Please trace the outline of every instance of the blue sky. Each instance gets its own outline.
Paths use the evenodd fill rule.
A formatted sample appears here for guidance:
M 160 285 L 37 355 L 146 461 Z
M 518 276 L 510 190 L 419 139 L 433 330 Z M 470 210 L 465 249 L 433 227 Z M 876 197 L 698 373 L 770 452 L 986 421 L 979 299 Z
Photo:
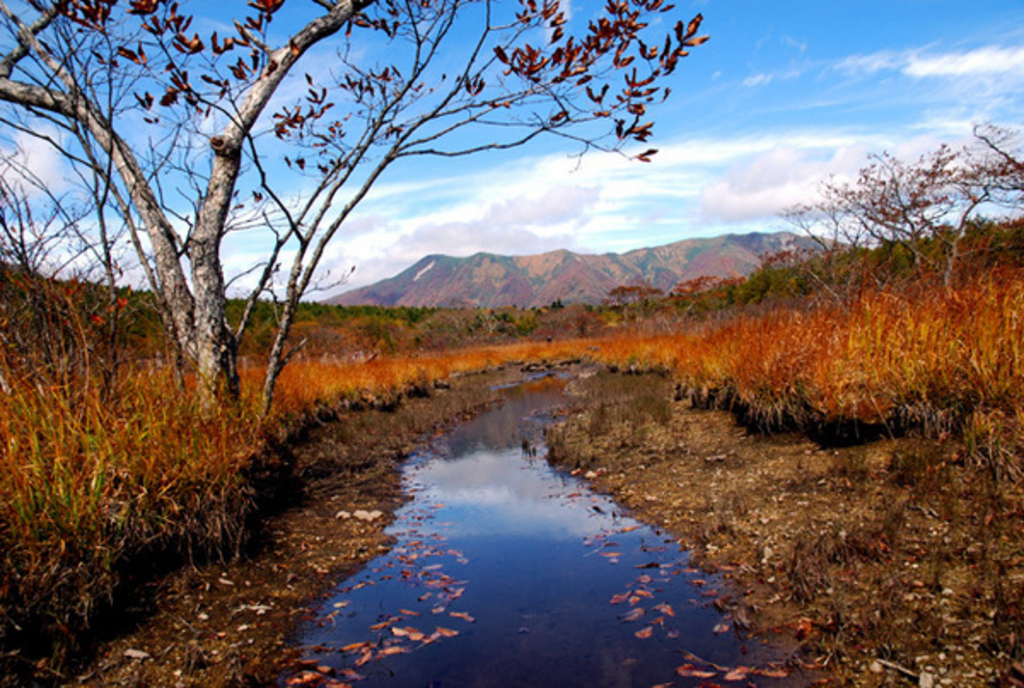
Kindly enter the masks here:
M 670 101 L 650 112 L 657 123 L 651 145 L 661 150 L 649 165 L 611 154 L 592 153 L 579 160 L 565 141 L 550 138 L 514 151 L 465 158 L 401 161 L 386 172 L 323 258 L 323 273 L 341 274 L 356 268 L 346 288 L 358 287 L 394 275 L 430 252 L 464 256 L 480 251 L 524 255 L 563 248 L 582 252 L 620 252 L 689 238 L 788 228 L 777 214 L 790 205 L 812 200 L 820 182 L 831 175 L 851 177 L 866 163 L 866 155 L 886 151 L 910 160 L 942 143 L 967 142 L 974 124 L 988 122 L 1016 128 L 1024 127 L 1024 3 L 1019 0 L 816 0 L 680 0 L 670 22 L 704 13 L 702 31 L 712 38 L 683 61 L 674 75 Z M 229 276 L 243 273 L 266 254 L 266 239 L 244 233 L 229 236 L 224 261 Z M 35 146 L 30 151 L 31 167 L 59 188 L 62 164 L 56 153 Z M 601 5 L 595 0 L 562 0 L 571 12 L 570 30 L 584 26 Z M 313 72 L 333 62 L 331 51 L 312 55 L 300 70 Z M 302 178 L 277 171 L 287 193 L 302 194 Z M 201 18 L 196 29 L 230 34 L 229 24 Z M 226 3 L 218 11 L 241 12 L 241 4 Z M 279 14 L 274 28 L 286 29 L 288 20 Z M 305 80 L 296 76 L 297 95 L 305 91 Z M 313 7 L 307 0 L 288 7 Z
M 675 75 L 672 99 L 656 112 L 654 146 L 661 150 L 650 165 L 596 152 L 578 161 L 552 141 L 508 154 L 391 169 L 326 259 L 331 268 L 357 267 L 347 289 L 394 275 L 428 253 L 467 255 L 480 251 L 525 255 L 563 247 L 583 252 L 623 251 L 697 237 L 788 228 L 776 215 L 785 207 L 811 199 L 819 183 L 830 175 L 849 176 L 864 166 L 867 154 L 885 151 L 911 159 L 940 144 L 967 141 L 974 123 L 991 122 L 1018 128 L 1024 121 L 1024 2 L 995 0 L 971 3 L 930 0 L 834 0 L 815 2 L 748 0 L 709 0 L 677 4 L 683 15 L 703 13 L 710 41 L 687 58 Z M 572 0 L 573 22 L 584 19 L 593 3 Z

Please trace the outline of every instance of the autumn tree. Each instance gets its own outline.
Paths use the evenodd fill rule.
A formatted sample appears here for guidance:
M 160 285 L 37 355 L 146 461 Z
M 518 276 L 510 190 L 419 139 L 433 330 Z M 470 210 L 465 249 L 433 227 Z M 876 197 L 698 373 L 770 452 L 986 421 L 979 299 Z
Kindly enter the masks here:
M 974 143 L 957 148 L 945 144 L 910 163 L 886 153 L 871 156 L 870 162 L 851 183 L 834 177 L 821 185 L 819 201 L 789 209 L 784 216 L 821 243 L 826 252 L 826 261 L 860 249 L 898 248 L 918 272 L 940 275 L 945 286 L 952 286 L 962 257 L 963 239 L 984 213 L 1009 209 L 1019 212 L 1022 193 L 1019 142 L 1014 132 L 989 126 L 977 128 Z
M 168 338 L 199 374 L 207 401 L 212 403 L 218 381 L 237 394 L 236 354 L 258 298 L 280 298 L 279 323 L 264 382 L 265 405 L 270 403 L 276 378 L 296 347 L 287 348 L 291 322 L 301 297 L 316 285 L 324 252 L 383 173 L 399 160 L 417 157 L 449 158 L 521 146 L 544 134 L 574 141 L 580 149 L 622 150 L 629 144 L 647 142 L 653 132 L 649 108 L 669 96 L 668 78 L 691 49 L 703 43 L 700 15 L 683 22 L 663 0 L 611 0 L 586 20 L 576 20 L 555 0 L 305 0 L 250 0 L 245 16 L 188 13 L 186 4 L 164 0 L 0 0 L 0 118 L 10 131 L 58 149 L 72 178 L 99 180 L 89 232 L 99 243 L 116 239 L 97 228 L 115 223 L 158 303 Z M 229 237 L 250 235 L 266 246 L 263 257 L 244 273 L 248 305 L 237 323 L 228 323 L 225 307 L 231 276 L 224 271 L 224 253 Z M 301 188 L 283 183 L 282 177 L 302 179 Z M 648 162 L 653 148 L 633 156 Z

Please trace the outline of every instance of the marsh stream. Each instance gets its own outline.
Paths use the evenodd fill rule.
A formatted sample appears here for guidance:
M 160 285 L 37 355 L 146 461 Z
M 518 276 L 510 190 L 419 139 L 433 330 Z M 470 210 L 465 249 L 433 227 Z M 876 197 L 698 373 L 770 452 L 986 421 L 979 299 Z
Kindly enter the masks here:
M 746 636 L 714 603 L 724 592 L 724 581 L 691 568 L 687 556 L 670 537 L 627 516 L 610 498 L 592 493 L 581 479 L 550 467 L 544 459 L 543 428 L 564 398 L 564 380 L 547 376 L 506 390 L 504 403 L 434 440 L 431 450 L 411 457 L 404 468 L 403 483 L 409 498 L 389 530 L 395 546 L 356 575 L 338 583 L 292 639 L 304 656 L 279 677 L 279 685 L 434 686 L 688 686 L 711 680 L 726 685 L 800 685 L 789 675 L 778 652 Z

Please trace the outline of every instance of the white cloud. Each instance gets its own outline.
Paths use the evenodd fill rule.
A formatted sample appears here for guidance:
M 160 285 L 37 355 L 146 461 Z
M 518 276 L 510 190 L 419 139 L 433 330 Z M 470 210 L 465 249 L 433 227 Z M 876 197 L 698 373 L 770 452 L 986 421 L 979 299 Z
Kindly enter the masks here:
M 1024 75 L 1024 48 L 1015 47 L 985 46 L 968 51 L 939 53 L 934 53 L 921 49 L 906 50 L 901 52 L 887 51 L 849 57 L 839 63 L 837 68 L 851 73 L 872 75 L 882 71 L 898 71 L 913 78 L 946 77 L 952 78 L 969 76 L 980 77 L 1013 74 Z
M 818 185 L 830 174 L 852 174 L 863 165 L 866 150 L 860 146 L 845 146 L 826 153 L 785 145 L 773 148 L 754 157 L 737 163 L 718 179 L 705 187 L 701 195 L 701 210 L 706 217 L 727 222 L 738 222 L 760 218 L 772 218 L 787 207 L 811 201 L 816 197 Z
M 37 136 L 21 131 L 16 132 L 8 147 L 0 149 L 0 155 L 10 160 L 11 166 L 3 171 L 9 182 L 19 183 L 30 198 L 40 197 L 43 193 L 39 188 L 40 184 L 56 196 L 68 189 L 66 164 L 63 156 L 52 144 L 40 137 L 47 137 L 57 141 L 61 140 L 59 133 L 51 127 L 39 128 Z
M 980 76 L 1013 73 L 1024 75 L 1024 48 L 1008 48 L 989 46 L 970 51 L 937 55 L 929 55 L 913 54 L 909 56 L 903 68 L 905 74 L 915 77 L 947 77 Z
M 891 51 L 882 51 L 871 54 L 850 56 L 838 63 L 837 67 L 842 71 L 857 74 L 874 74 L 880 71 L 899 69 L 907 60 L 907 56 Z

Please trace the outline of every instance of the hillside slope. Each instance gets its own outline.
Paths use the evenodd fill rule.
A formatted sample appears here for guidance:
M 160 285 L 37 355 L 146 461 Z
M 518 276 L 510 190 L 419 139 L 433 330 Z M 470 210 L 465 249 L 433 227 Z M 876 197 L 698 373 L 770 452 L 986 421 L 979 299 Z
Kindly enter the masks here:
M 558 300 L 564 303 L 600 303 L 612 288 L 625 284 L 644 283 L 667 291 L 680 282 L 704 276 L 729 277 L 747 275 L 760 264 L 761 256 L 783 250 L 814 247 L 810 239 L 785 232 L 770 234 L 759 233 L 686 240 L 658 247 L 640 249 L 621 254 L 586 255 L 560 250 L 531 256 L 510 256 L 482 253 L 463 258 L 430 254 L 394 277 L 328 299 L 328 303 L 346 305 L 461 307 L 541 307 Z

